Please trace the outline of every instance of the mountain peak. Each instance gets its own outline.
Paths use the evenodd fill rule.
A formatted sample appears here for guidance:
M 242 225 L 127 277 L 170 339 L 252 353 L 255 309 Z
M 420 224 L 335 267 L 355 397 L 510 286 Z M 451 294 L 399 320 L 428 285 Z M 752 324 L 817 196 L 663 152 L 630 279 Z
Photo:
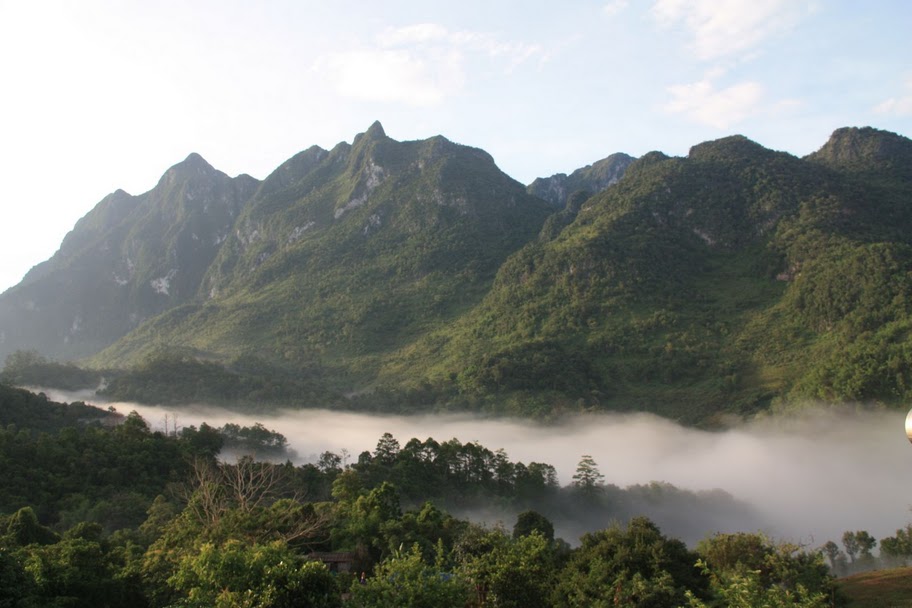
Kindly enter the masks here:
M 159 182 L 160 184 L 165 182 L 172 183 L 189 179 L 193 177 L 209 175 L 217 171 L 199 154 L 194 152 L 187 156 L 184 160 L 170 167 L 164 174 Z
M 570 175 L 559 173 L 546 178 L 537 178 L 527 188 L 527 192 L 545 200 L 559 208 L 563 208 L 573 193 L 577 191 L 585 191 L 591 194 L 598 193 L 620 180 L 627 168 L 636 159 L 624 153 L 615 153 L 590 165 L 577 169 Z
M 742 135 L 733 135 L 727 137 L 698 144 L 692 147 L 689 152 L 688 157 L 697 160 L 747 161 L 756 159 L 771 152 L 759 144 Z
M 184 161 L 174 166 L 176 167 L 180 166 L 195 169 L 212 170 L 213 168 L 201 155 L 195 152 L 193 152 L 188 155 Z
M 370 126 L 366 132 L 356 135 L 353 142 L 353 145 L 357 145 L 361 140 L 370 141 L 375 141 L 383 139 L 387 137 L 382 125 L 379 121 L 374 121 L 374 123 Z
M 835 168 L 849 168 L 860 169 L 875 168 L 883 162 L 907 166 L 912 159 L 912 141 L 895 133 L 868 127 L 846 127 L 835 130 L 825 145 L 817 151 L 807 156 L 808 160 L 822 163 Z

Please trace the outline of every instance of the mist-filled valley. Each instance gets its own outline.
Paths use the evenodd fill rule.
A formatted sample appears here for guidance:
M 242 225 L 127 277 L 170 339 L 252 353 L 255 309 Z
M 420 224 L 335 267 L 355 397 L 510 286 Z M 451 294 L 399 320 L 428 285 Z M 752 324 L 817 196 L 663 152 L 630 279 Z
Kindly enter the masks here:
M 796 414 L 763 417 L 722 431 L 697 430 L 649 414 L 579 415 L 549 425 L 503 418 L 481 418 L 464 415 L 390 416 L 315 409 L 285 410 L 277 414 L 245 415 L 223 409 L 201 406 L 176 409 L 94 399 L 89 392 L 44 391 L 54 401 L 83 401 L 115 409 L 123 415 L 136 410 L 155 431 L 192 426 L 260 423 L 288 438 L 289 458 L 294 464 L 313 463 L 326 451 L 340 455 L 346 465 L 356 462 L 361 451 L 373 451 L 383 433 L 391 433 L 403 446 L 410 438 L 475 442 L 491 450 L 503 449 L 513 462 L 553 464 L 561 486 L 570 484 L 582 455 L 592 455 L 609 491 L 618 489 L 615 518 L 623 522 L 636 515 L 648 515 L 667 533 L 691 544 L 715 532 L 762 531 L 775 538 L 815 547 L 840 538 L 846 530 L 866 530 L 879 539 L 912 521 L 912 449 L 903 432 L 903 413 L 885 410 L 809 407 Z M 582 533 L 607 526 L 603 510 L 593 514 L 584 509 L 572 513 L 553 513 L 556 534 L 574 544 Z M 512 525 L 517 513 L 492 506 L 458 514 L 491 524 Z

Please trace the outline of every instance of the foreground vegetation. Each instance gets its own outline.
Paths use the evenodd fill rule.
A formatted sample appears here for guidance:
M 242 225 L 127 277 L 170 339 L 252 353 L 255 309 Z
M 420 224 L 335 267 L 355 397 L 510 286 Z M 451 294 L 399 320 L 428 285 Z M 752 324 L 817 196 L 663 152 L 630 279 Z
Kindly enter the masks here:
M 715 534 L 689 548 L 645 517 L 633 516 L 606 527 L 603 522 L 620 519 L 617 505 L 637 492 L 604 486 L 596 462 L 584 455 L 571 484 L 560 488 L 549 464 L 511 462 L 502 451 L 492 452 L 479 444 L 412 439 L 402 447 L 390 433 L 350 464 L 345 454 L 324 453 L 316 464 L 269 464 L 245 456 L 230 464 L 215 459 L 227 437 L 251 436 L 276 445 L 282 441 L 257 425 L 250 434 L 228 425 L 220 431 L 208 426 L 154 433 L 139 415 L 124 416 L 78 404 L 54 404 L 42 396 L 0 384 L 0 459 L 7 475 L 0 489 L 0 606 L 204 607 L 341 606 L 517 606 L 832 606 L 840 603 L 838 590 L 821 550 L 772 541 L 757 533 Z M 552 519 L 529 507 L 601 511 L 601 526 L 594 526 L 572 547 L 555 535 Z M 479 525 L 452 515 L 450 510 L 497 503 L 513 505 L 517 514 L 510 527 Z M 863 558 L 866 537 L 854 533 L 852 561 Z M 912 551 L 895 544 L 896 559 L 908 559 Z M 332 572 L 328 564 L 341 564 L 348 572 Z
M 893 607 L 900 608 L 912 606 L 912 568 L 905 567 L 885 570 L 869 571 L 836 580 L 836 587 L 842 596 L 846 598 L 846 608 L 870 608 Z

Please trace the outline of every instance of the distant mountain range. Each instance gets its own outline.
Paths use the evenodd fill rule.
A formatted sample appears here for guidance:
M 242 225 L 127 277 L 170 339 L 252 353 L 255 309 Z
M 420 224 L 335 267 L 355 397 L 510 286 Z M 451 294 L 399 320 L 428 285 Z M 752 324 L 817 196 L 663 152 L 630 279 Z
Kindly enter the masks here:
M 341 405 L 400 411 L 454 408 L 533 416 L 581 410 L 650 410 L 687 422 L 706 423 L 810 399 L 900 402 L 912 396 L 912 324 L 912 141 L 872 128 L 840 128 L 820 150 L 802 159 L 767 149 L 739 135 L 697 145 L 683 159 L 652 152 L 637 160 L 617 153 L 578 171 L 542 178 L 525 187 L 500 171 L 488 153 L 439 138 L 398 143 L 377 124 L 329 151 L 314 146 L 291 158 L 261 182 L 245 174 L 231 179 L 194 154 L 168 170 L 154 189 L 137 197 L 115 191 L 78 222 L 52 258 L 34 268 L 21 283 L 0 295 L 0 357 L 23 350 L 106 370 L 111 396 L 152 401 L 210 399 L 250 406 L 270 400 L 299 405 Z

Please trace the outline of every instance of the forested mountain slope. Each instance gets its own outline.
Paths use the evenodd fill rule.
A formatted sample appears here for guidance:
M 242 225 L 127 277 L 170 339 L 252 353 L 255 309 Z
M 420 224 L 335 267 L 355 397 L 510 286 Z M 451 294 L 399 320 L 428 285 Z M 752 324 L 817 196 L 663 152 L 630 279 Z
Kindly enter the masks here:
M 337 403 L 383 410 L 454 408 L 541 415 L 577 409 L 650 410 L 687 422 L 709 422 L 803 399 L 901 401 L 910 396 L 909 310 L 912 261 L 912 141 L 872 128 L 840 128 L 820 150 L 803 159 L 769 149 L 738 135 L 694 146 L 686 157 L 671 158 L 655 151 L 635 161 L 618 154 L 568 175 L 541 179 L 527 189 L 501 172 L 487 153 L 436 137 L 424 141 L 396 142 L 376 122 L 368 131 L 327 151 L 315 146 L 293 157 L 260 183 L 248 177 L 226 178 L 194 155 L 168 172 L 156 189 L 138 198 L 116 192 L 83 219 L 53 259 L 33 271 L 22 284 L 0 296 L 2 348 L 33 348 L 53 356 L 94 353 L 90 366 L 134 370 L 112 381 L 111 396 L 151 400 L 162 398 L 258 402 Z M 527 192 L 559 193 L 563 198 L 546 201 Z M 95 289 L 73 290 L 81 276 Z M 110 311 L 111 327 L 102 324 L 100 311 Z M 92 309 L 74 321 L 74 310 Z
M 586 201 L 575 220 L 560 231 L 530 243 L 505 263 L 484 302 L 454 326 L 432 336 L 404 356 L 406 362 L 388 369 L 392 376 L 422 366 L 429 381 L 514 411 L 570 407 L 651 410 L 686 421 L 705 421 L 723 412 L 749 413 L 780 399 L 810 398 L 897 401 L 909 397 L 911 355 L 908 338 L 912 259 L 909 246 L 910 222 L 909 140 L 872 129 L 842 129 L 818 152 L 804 159 L 768 150 L 738 135 L 693 147 L 686 159 L 651 153 L 633 164 L 619 183 Z

